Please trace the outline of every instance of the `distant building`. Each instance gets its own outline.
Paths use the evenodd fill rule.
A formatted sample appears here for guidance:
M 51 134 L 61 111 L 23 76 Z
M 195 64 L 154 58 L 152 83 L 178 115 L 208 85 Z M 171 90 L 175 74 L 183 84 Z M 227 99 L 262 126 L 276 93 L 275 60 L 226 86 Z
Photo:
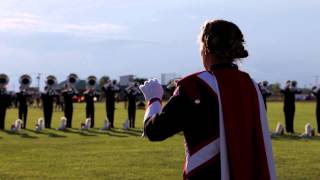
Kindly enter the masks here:
M 134 75 L 123 75 L 125 76 L 120 76 L 120 78 L 119 85 L 122 86 L 128 86 L 130 82 L 132 82 L 134 79 Z
M 162 85 L 166 85 L 172 80 L 177 78 L 177 75 L 174 73 L 162 73 L 161 76 L 161 83 Z

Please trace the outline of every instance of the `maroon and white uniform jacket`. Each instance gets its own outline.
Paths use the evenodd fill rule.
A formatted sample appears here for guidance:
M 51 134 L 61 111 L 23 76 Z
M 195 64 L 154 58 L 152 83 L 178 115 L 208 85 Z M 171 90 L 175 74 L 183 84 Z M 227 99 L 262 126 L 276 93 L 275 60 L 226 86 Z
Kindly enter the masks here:
M 211 71 L 205 71 L 193 74 L 184 78 L 178 82 L 178 86 L 174 94 L 162 110 L 160 101 L 150 101 L 145 115 L 144 128 L 144 134 L 152 141 L 161 141 L 179 132 L 183 131 L 185 137 L 186 155 L 183 178 L 191 180 L 218 179 L 229 180 L 227 179 L 244 180 L 263 180 L 276 179 L 271 147 L 271 143 L 264 104 L 260 91 L 257 85 L 250 77 L 247 73 L 239 71 L 236 65 L 232 64 L 222 64 L 213 66 Z

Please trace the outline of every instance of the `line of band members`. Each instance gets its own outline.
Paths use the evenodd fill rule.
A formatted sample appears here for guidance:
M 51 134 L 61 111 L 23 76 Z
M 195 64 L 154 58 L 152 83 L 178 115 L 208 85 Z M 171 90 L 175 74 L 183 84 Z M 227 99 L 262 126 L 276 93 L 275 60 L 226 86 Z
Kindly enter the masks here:
M 59 94 L 56 90 L 57 80 L 54 76 L 48 76 L 46 80 L 46 85 L 43 92 L 41 94 L 43 113 L 44 114 L 45 128 L 51 128 L 51 123 L 54 105 L 54 100 L 62 96 L 64 100 L 64 114 L 67 120 L 66 128 L 72 128 L 73 108 L 73 101 L 74 97 L 78 96 L 78 90 L 74 87 L 79 77 L 75 74 L 70 74 L 67 78 L 64 89 Z M 18 113 L 19 119 L 23 120 L 22 128 L 25 128 L 27 123 L 28 105 L 28 98 L 32 97 L 29 90 L 32 79 L 29 75 L 24 75 L 19 78 L 20 87 L 20 91 L 15 94 L 18 102 Z M 93 76 L 88 76 L 86 83 L 86 89 L 83 94 L 86 104 L 86 118 L 91 118 L 91 128 L 94 127 L 95 113 L 95 109 L 94 102 L 101 96 L 96 90 L 97 77 Z M 117 85 L 115 81 L 107 80 L 101 88 L 104 92 L 106 96 L 106 109 L 107 117 L 110 123 L 110 128 L 114 128 L 114 113 L 115 109 L 116 93 L 119 93 L 120 89 Z M 7 92 L 6 87 L 9 82 L 8 76 L 4 74 L 0 74 L 0 130 L 5 129 L 5 123 L 6 109 L 10 106 L 12 95 Z M 137 83 L 131 83 L 125 90 L 128 102 L 128 113 L 129 127 L 134 129 L 135 125 L 136 107 L 137 97 L 141 94 Z
M 285 87 L 280 91 L 284 96 L 284 104 L 283 108 L 285 119 L 286 131 L 289 133 L 294 133 L 295 98 L 295 94 L 301 94 L 301 90 L 297 86 L 297 82 L 289 80 L 285 83 Z M 57 82 L 56 78 L 53 76 L 47 76 L 46 85 L 43 93 L 41 93 L 41 97 L 43 104 L 43 110 L 46 128 L 51 128 L 51 124 L 53 109 L 53 100 L 59 96 L 55 89 Z M 67 127 L 72 128 L 73 106 L 73 98 L 78 95 L 75 85 L 78 79 L 77 74 L 70 74 L 67 78 L 65 86 L 61 93 L 64 99 L 64 114 L 67 120 Z M 28 89 L 31 83 L 31 77 L 27 75 L 22 75 L 19 80 L 21 85 L 20 90 L 16 95 L 19 102 L 19 119 L 24 120 L 23 129 L 26 126 L 28 109 L 27 100 L 30 95 Z M 95 99 L 100 96 L 96 89 L 96 84 L 97 80 L 95 76 L 89 76 L 87 79 L 87 86 L 84 95 L 86 103 L 86 117 L 91 119 L 91 127 L 94 127 L 94 105 Z M 119 88 L 115 81 L 108 80 L 102 87 L 102 89 L 106 96 L 106 109 L 107 117 L 110 122 L 110 127 L 114 128 L 115 94 L 119 92 Z M 0 129 L 4 129 L 4 123 L 6 110 L 11 102 L 10 96 L 6 91 L 6 85 L 8 84 L 9 80 L 8 76 L 4 74 L 0 74 Z M 137 97 L 140 93 L 137 82 L 129 86 L 125 91 L 128 98 L 128 113 L 129 127 L 134 128 L 135 126 L 136 100 Z M 316 115 L 318 127 L 318 133 L 320 133 L 320 86 L 316 86 L 312 88 L 312 92 L 317 100 L 316 111 Z M 267 108 L 266 103 L 267 98 L 272 95 L 270 88 L 269 90 L 268 81 L 258 83 L 265 103 L 265 107 Z M 167 86 L 172 95 L 175 88 L 175 82 L 174 81 Z
M 302 93 L 301 89 L 297 88 L 297 83 L 298 82 L 289 80 L 285 82 L 285 86 L 284 88 L 280 90 L 280 93 L 284 95 L 284 103 L 283 110 L 285 118 L 285 127 L 287 132 L 290 133 L 294 133 L 294 127 L 295 105 L 295 99 L 296 94 L 300 94 Z M 317 129 L 319 134 L 320 134 L 320 86 L 318 85 L 319 86 L 314 86 L 312 89 L 312 93 L 316 98 L 317 101 L 316 106 L 316 113 L 317 125 L 318 125 Z M 259 86 L 265 103 L 265 107 L 267 108 L 266 103 L 267 98 L 272 95 L 271 91 L 268 88 L 268 83 L 269 82 L 266 81 L 259 83 Z

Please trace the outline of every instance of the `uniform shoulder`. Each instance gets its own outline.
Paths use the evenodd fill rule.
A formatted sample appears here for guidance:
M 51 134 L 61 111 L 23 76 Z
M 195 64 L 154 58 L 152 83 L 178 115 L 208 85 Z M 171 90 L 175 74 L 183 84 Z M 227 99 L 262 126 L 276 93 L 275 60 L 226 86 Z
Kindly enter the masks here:
M 183 84 L 188 83 L 195 80 L 198 75 L 204 72 L 207 72 L 205 71 L 198 71 L 200 72 L 193 73 L 185 76 L 177 82 L 177 85 L 180 86 Z
M 258 84 L 250 75 L 249 73 L 241 70 L 237 70 L 239 74 L 240 77 L 251 80 L 252 82 Z
M 251 79 L 252 79 L 249 73 L 241 70 L 239 70 L 240 74 L 243 74 L 241 75 L 246 76 L 250 78 Z

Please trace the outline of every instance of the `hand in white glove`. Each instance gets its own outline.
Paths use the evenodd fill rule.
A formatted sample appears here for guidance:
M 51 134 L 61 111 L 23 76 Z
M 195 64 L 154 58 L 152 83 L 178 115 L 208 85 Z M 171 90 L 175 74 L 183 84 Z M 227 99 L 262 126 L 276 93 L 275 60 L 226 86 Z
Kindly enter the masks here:
M 144 95 L 145 99 L 148 101 L 149 101 L 154 98 L 158 98 L 158 99 L 162 100 L 162 99 L 164 92 L 162 87 L 158 81 L 158 80 L 154 78 L 144 82 L 144 84 L 139 86 L 140 89 Z
M 111 82 L 106 82 L 108 83 L 105 83 L 103 87 L 106 88 L 108 88 L 111 84 Z

